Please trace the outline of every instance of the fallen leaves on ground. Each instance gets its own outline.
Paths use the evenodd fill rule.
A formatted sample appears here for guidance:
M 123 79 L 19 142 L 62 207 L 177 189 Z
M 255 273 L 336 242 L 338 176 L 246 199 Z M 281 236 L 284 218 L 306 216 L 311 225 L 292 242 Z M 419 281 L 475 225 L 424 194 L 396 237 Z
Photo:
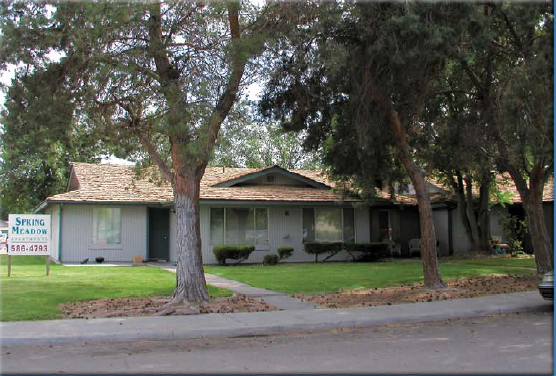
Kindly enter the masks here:
M 127 298 L 113 298 L 90 301 L 60 304 L 60 308 L 63 312 L 63 318 L 84 318 L 115 317 L 146 316 L 169 315 L 181 315 L 211 313 L 250 312 L 271 311 L 279 309 L 263 302 L 258 301 L 241 294 L 235 294 L 231 297 L 211 298 L 209 303 L 193 306 L 186 306 L 176 307 L 169 310 L 164 306 L 170 301 L 170 297 L 162 297 L 140 298 L 133 297 Z
M 516 275 L 495 275 L 460 279 L 446 282 L 446 288 L 434 290 L 425 288 L 423 283 L 384 288 L 359 288 L 352 290 L 346 290 L 328 294 L 308 295 L 298 294 L 293 296 L 299 299 L 327 308 L 344 308 L 387 305 L 445 300 L 477 297 L 481 296 L 535 290 L 540 280 L 539 276 L 533 275 L 514 274 Z

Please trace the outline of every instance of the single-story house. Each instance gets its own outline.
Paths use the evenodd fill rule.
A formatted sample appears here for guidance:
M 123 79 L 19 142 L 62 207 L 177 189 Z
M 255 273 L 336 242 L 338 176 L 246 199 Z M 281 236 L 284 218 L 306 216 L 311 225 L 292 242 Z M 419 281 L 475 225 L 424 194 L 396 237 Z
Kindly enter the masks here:
M 420 237 L 419 218 L 414 194 L 397 195 L 393 201 L 385 192 L 378 192 L 376 198 L 370 202 L 357 197 L 343 194 L 320 171 L 306 170 L 287 170 L 277 166 L 260 169 L 208 167 L 201 182 L 200 205 L 200 222 L 203 262 L 207 264 L 217 263 L 212 251 L 214 244 L 254 244 L 256 249 L 246 262 L 260 263 L 265 255 L 275 253 L 278 247 L 289 246 L 295 248 L 289 262 L 313 261 L 314 257 L 304 252 L 304 241 L 365 243 L 391 239 L 402 247 L 402 254 L 408 254 L 408 241 Z M 77 262 L 87 258 L 104 257 L 106 261 L 131 261 L 135 255 L 147 259 L 176 261 L 176 217 L 173 208 L 173 194 L 170 184 L 146 178 L 138 178 L 133 166 L 103 164 L 73 163 L 67 192 L 49 197 L 35 211 L 51 215 L 52 230 L 51 257 L 62 262 Z M 436 229 L 440 253 L 444 255 L 466 252 L 468 245 L 453 202 L 448 191 L 430 183 Z M 491 222 L 493 235 L 504 236 L 494 214 Z M 348 259 L 349 255 L 343 252 L 336 255 L 332 260 Z

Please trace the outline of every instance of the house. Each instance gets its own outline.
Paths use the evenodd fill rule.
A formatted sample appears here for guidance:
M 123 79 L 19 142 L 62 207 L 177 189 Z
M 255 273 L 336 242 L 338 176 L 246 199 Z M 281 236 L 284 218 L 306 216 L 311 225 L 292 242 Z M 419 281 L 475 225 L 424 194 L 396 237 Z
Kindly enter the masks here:
M 309 170 L 287 170 L 277 166 L 260 169 L 208 167 L 201 182 L 200 205 L 200 223 L 203 262 L 207 264 L 217 263 L 211 248 L 218 244 L 255 244 L 255 250 L 246 262 L 261 262 L 265 254 L 276 253 L 277 247 L 290 246 L 294 248 L 293 256 L 288 261 L 313 261 L 313 257 L 303 252 L 303 244 L 307 241 L 368 243 L 389 238 L 402 245 L 402 254 L 408 254 L 407 245 L 410 239 L 420 237 L 419 219 L 415 198 L 412 194 L 399 195 L 393 200 L 385 192 L 377 192 L 377 197 L 370 202 L 357 197 L 342 194 L 321 172 Z M 35 211 L 51 215 L 52 230 L 51 257 L 62 262 L 76 262 L 101 256 L 108 261 L 131 261 L 135 255 L 148 259 L 176 260 L 176 218 L 173 208 L 173 192 L 168 183 L 146 178 L 138 178 L 132 166 L 82 163 L 72 163 L 67 192 L 47 198 Z M 430 184 L 435 224 L 442 254 L 456 254 L 467 250 L 464 232 L 458 226 L 459 220 L 448 192 L 441 187 Z M 493 235 L 502 235 L 500 226 L 492 219 Z M 343 252 L 336 255 L 332 260 L 345 260 L 350 256 Z

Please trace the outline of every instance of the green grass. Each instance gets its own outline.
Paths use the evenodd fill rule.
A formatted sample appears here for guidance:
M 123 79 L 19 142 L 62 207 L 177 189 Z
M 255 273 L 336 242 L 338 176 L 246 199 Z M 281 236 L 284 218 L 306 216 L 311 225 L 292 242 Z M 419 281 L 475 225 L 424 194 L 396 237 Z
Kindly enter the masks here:
M 467 264 L 474 265 L 478 264 L 483 265 L 522 267 L 536 269 L 536 263 L 534 257 L 520 258 L 510 258 L 497 257 L 493 258 L 466 259 L 460 259 L 448 260 L 444 263 L 448 263 Z
M 12 276 L 7 278 L 7 257 L 2 255 L 0 259 L 0 321 L 57 319 L 60 313 L 56 306 L 61 303 L 84 301 L 105 298 L 167 296 L 172 294 L 175 284 L 175 274 L 161 269 L 150 267 L 117 267 L 101 266 L 79 267 L 62 266 L 51 263 L 50 276 L 45 276 L 45 258 L 38 256 L 22 256 L 12 257 Z M 210 296 L 230 296 L 232 292 L 227 290 L 208 285 Z
M 279 264 L 275 266 L 245 265 L 241 266 L 206 266 L 204 271 L 226 278 L 243 282 L 251 285 L 289 294 L 300 293 L 306 294 L 329 293 L 344 289 L 383 287 L 395 286 L 423 281 L 421 260 L 398 260 L 390 262 L 360 263 Z M 446 280 L 483 275 L 534 273 L 532 269 L 511 267 L 520 265 L 521 261 L 513 264 L 513 260 L 503 261 L 503 265 L 492 265 L 491 261 L 482 263 L 477 260 L 451 260 L 441 264 L 442 278 Z

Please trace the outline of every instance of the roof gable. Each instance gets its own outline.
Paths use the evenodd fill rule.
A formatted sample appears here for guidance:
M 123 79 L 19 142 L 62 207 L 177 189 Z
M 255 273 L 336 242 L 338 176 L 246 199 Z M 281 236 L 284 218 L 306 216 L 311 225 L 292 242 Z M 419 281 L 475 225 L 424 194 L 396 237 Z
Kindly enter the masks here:
M 218 182 L 212 185 L 214 187 L 231 187 L 245 185 L 252 183 L 253 185 L 258 184 L 262 184 L 261 177 L 279 175 L 289 180 L 299 183 L 299 185 L 322 189 L 332 189 L 330 186 L 294 172 L 285 169 L 279 166 L 275 165 L 273 166 L 241 174 L 235 176 Z

